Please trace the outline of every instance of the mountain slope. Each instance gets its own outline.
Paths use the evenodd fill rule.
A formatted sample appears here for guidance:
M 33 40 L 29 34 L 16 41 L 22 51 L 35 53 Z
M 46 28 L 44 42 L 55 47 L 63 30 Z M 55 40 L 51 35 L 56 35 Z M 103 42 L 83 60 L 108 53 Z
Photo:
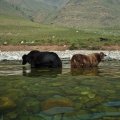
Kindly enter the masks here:
M 62 8 L 62 6 L 64 6 L 68 0 L 3 0 L 5 1 L 9 4 L 11 5 L 24 16 L 28 17 L 31 20 L 37 22 L 44 22 L 51 21 L 57 13 L 58 10 Z
M 0 0 L 0 15 L 11 16 L 18 16 L 16 17 L 21 16 L 22 16 L 20 12 L 16 10 L 13 6 L 4 0 Z
M 66 6 L 61 10 L 54 21 L 55 24 L 68 26 L 75 27 L 107 27 L 116 26 L 120 25 L 120 0 L 70 0 Z
M 48 14 L 50 14 L 54 9 L 54 8 L 45 4 L 41 2 L 36 0 L 37 1 L 31 0 L 5 0 L 7 3 L 11 5 L 24 16 L 25 16 L 31 20 L 33 21 L 37 21 L 42 22 Z
M 120 25 L 120 0 L 0 0 L 0 14 L 4 15 L 15 16 L 21 16 L 25 17 L 30 20 L 35 22 L 44 23 L 52 23 L 52 24 L 65 26 L 72 27 L 115 27 Z
M 59 9 L 63 7 L 65 4 L 66 6 L 66 3 L 70 0 L 36 0 L 39 1 L 44 2 L 46 4 L 57 7 Z

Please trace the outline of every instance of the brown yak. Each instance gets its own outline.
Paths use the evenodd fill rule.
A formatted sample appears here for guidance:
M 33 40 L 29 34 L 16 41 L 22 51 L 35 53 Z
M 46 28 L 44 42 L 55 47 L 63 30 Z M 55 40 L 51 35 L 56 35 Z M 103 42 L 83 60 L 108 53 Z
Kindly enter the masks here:
M 106 55 L 102 52 L 98 53 L 95 53 L 87 55 L 80 54 L 76 54 L 72 56 L 71 61 L 71 68 L 83 68 L 96 67 Z

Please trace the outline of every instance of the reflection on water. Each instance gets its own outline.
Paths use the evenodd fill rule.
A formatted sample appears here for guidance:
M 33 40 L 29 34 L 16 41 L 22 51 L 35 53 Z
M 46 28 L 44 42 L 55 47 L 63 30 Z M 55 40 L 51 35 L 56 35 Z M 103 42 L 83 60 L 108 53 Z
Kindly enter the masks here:
M 15 75 L 22 75 L 22 70 L 21 66 L 15 65 L 0 65 L 0 76 L 4 76 Z
M 31 70 L 26 68 L 27 67 L 23 67 L 23 76 L 34 77 L 35 77 L 39 76 L 37 77 L 41 76 L 48 77 L 46 76 L 53 77 L 58 77 L 56 76 L 62 73 L 62 69 L 61 68 L 57 69 L 51 69 L 53 68 L 49 69 L 51 68 L 46 69 L 48 68 L 44 69 L 38 69 L 32 68 Z
M 0 120 L 120 120 L 120 92 L 119 94 L 120 88 L 120 62 L 115 61 L 107 61 L 100 64 L 99 68 L 89 69 L 81 69 L 83 70 L 71 69 L 69 68 L 70 64 L 64 64 L 62 70 L 58 69 L 32 69 L 28 66 L 24 67 L 18 62 L 13 64 L 13 62 L 5 64 L 4 62 L 0 64 Z
M 71 69 L 71 75 L 77 76 L 78 75 L 83 75 L 94 76 L 98 76 L 99 75 L 99 71 L 98 67 L 94 67 L 96 68 L 91 68 L 77 69 L 73 68 L 75 69 Z

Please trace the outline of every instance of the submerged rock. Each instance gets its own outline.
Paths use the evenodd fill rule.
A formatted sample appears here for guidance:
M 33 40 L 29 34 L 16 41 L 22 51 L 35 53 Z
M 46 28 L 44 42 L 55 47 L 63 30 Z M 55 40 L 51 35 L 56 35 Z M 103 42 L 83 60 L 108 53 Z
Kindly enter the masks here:
M 55 96 L 55 97 L 49 99 L 43 102 L 42 106 L 42 110 L 39 114 L 39 115 L 43 115 L 41 114 L 49 116 L 52 118 L 60 116 L 60 119 L 62 120 L 64 116 L 64 114 L 70 113 L 74 112 L 73 104 L 72 101 L 67 98 L 59 96 Z
M 100 112 L 98 113 L 88 114 L 82 115 L 79 117 L 77 117 L 81 120 L 96 120 L 100 119 L 101 120 L 101 118 L 106 117 L 120 117 L 120 112 Z M 116 120 L 118 120 L 117 118 Z M 103 119 L 102 118 L 102 120 L 103 120 Z M 111 118 L 111 120 L 112 120 L 112 119 Z M 114 118 L 114 120 L 115 120 L 115 119 Z
M 120 101 L 111 101 L 109 102 L 108 102 L 104 104 L 105 106 L 114 107 L 120 107 Z
M 10 120 L 14 120 L 17 119 L 17 115 L 18 116 L 17 112 L 10 112 L 8 113 L 4 116 L 5 120 L 6 118 Z
M 40 104 L 39 101 L 33 98 L 29 98 L 29 100 L 26 100 L 25 103 L 26 111 L 29 113 L 33 113 L 31 114 L 38 113 L 40 110 L 40 106 L 39 108 Z
M 16 107 L 16 103 L 15 105 L 14 100 L 13 102 L 10 98 L 6 97 L 0 97 L 0 111 L 2 111 L 2 112 L 6 110 L 12 109 Z
M 74 111 L 73 107 L 54 107 L 52 108 L 51 108 L 42 112 L 45 114 L 48 115 L 53 115 L 60 114 L 69 113 Z
M 98 96 L 93 99 L 95 100 L 91 100 L 85 103 L 84 107 L 87 108 L 93 108 L 98 105 L 103 104 L 101 103 L 105 100 L 104 99 Z M 92 97 L 93 97 L 93 96 L 92 95 Z
M 88 97 L 91 99 L 95 98 L 96 95 L 94 93 L 90 93 L 89 92 Z
M 43 102 L 42 106 L 43 110 L 47 110 L 54 107 L 72 107 L 73 106 L 73 102 L 70 100 L 66 98 L 62 97 L 53 97 L 55 98 L 51 98 Z

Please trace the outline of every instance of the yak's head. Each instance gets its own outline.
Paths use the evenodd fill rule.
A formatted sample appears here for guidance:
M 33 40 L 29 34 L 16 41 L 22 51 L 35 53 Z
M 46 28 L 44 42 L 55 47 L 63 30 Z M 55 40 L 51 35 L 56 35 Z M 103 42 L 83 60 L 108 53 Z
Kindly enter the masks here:
M 27 55 L 25 53 L 22 57 L 22 65 L 24 65 L 28 62 L 27 59 Z
M 102 52 L 100 52 L 100 56 L 101 60 L 105 58 L 104 57 L 108 56 Z

